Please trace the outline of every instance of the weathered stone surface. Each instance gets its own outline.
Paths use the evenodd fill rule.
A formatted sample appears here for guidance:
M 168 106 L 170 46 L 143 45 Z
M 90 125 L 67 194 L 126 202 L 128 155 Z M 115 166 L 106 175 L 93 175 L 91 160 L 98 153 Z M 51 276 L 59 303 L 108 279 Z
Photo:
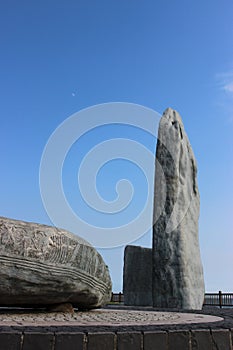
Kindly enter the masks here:
M 152 306 L 152 249 L 148 248 L 144 248 L 139 246 L 132 246 L 128 245 L 125 249 L 124 256 L 124 264 L 123 283 L 124 305 Z
M 32 349 L 36 350 L 40 350 L 44 349 L 49 350 L 53 350 L 54 348 L 53 344 L 54 340 L 54 334 L 51 332 L 44 333 L 34 332 L 25 332 L 23 338 L 23 340 L 21 350 L 32 350 Z
M 192 331 L 191 335 L 192 335 L 191 339 L 192 349 L 199 350 L 205 349 L 206 350 L 212 350 L 212 341 L 210 331 L 209 329 L 204 329 L 200 330 L 196 330 Z
M 44 305 L 64 303 L 71 303 L 80 308 L 93 308 L 101 306 L 105 304 L 110 300 L 111 294 L 111 281 L 108 269 L 99 253 L 86 241 L 64 230 L 49 226 L 26 222 L 0 217 L 0 305 Z
M 20 350 L 22 349 L 21 344 L 22 333 L 16 331 L 10 332 L 5 332 L 0 330 L 0 349 L 9 350 Z
M 162 350 L 167 349 L 168 340 L 168 336 L 167 332 L 163 331 L 154 331 L 152 332 L 144 332 L 144 350 Z
M 190 336 L 189 331 L 174 330 L 174 331 L 171 330 L 168 334 L 168 345 L 169 350 L 176 350 L 180 349 L 185 350 L 190 350 L 190 345 L 189 347 L 190 342 L 189 338 Z
M 115 337 L 116 337 L 115 333 L 111 332 L 103 332 L 93 333 L 89 332 L 88 334 L 87 345 L 87 349 L 90 350 L 112 350 L 116 349 L 114 345 L 115 343 Z
M 83 350 L 84 338 L 84 333 L 80 333 L 74 332 L 70 333 L 60 332 L 59 333 L 55 333 L 55 345 L 54 350 Z
M 197 167 L 195 158 L 181 119 L 177 112 L 169 108 L 164 113 L 161 119 L 159 128 L 156 155 L 156 160 L 154 206 L 153 251 L 153 275 L 152 280 L 153 288 L 153 303 L 154 307 L 192 309 L 201 309 L 204 298 L 204 285 L 202 265 L 200 255 L 198 233 L 199 203 L 199 195 L 197 183 Z
M 231 338 L 228 329 L 223 329 L 221 330 L 212 330 L 212 336 L 213 346 L 213 350 L 219 350 L 217 349 L 226 350 L 230 350 L 232 349 L 231 344 Z
M 140 332 L 118 332 L 117 335 L 117 349 L 120 350 L 141 350 L 141 338 L 142 336 Z

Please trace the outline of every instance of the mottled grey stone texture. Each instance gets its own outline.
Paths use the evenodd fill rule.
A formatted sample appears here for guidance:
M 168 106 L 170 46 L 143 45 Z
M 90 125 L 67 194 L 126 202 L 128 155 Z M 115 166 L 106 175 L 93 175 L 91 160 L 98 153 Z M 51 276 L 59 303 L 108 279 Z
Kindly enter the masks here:
M 176 350 L 180 349 L 185 350 L 190 350 L 190 335 L 189 331 L 181 331 L 173 330 L 175 331 L 170 331 L 168 335 L 168 344 L 169 350 Z
M 209 330 L 194 330 L 193 332 L 192 330 L 192 335 L 191 339 L 192 349 L 199 350 L 203 350 L 201 349 L 208 350 L 212 350 L 212 342 L 211 335 Z
M 204 286 L 203 271 L 200 254 L 198 231 L 199 205 L 199 195 L 197 183 L 197 168 L 196 161 L 182 122 L 181 118 L 177 112 L 169 108 L 164 113 L 161 119 L 159 127 L 156 155 L 154 206 L 153 249 L 153 275 L 152 280 L 153 288 L 153 307 L 189 309 L 201 309 L 204 298 Z
M 220 350 L 218 349 L 225 350 L 232 350 L 230 333 L 229 332 L 227 329 L 224 329 L 220 330 L 212 330 L 212 336 L 213 346 L 213 350 Z
M 116 337 L 115 333 L 111 332 L 105 332 L 93 333 L 89 332 L 88 335 L 87 350 L 114 350 L 115 348 L 115 343 Z
M 21 350 L 33 350 L 31 349 L 38 350 L 42 350 L 44 349 L 48 350 L 52 350 L 54 349 L 53 342 L 54 336 L 52 332 L 48 332 L 47 334 L 36 332 L 25 332 L 24 335 Z
M 108 269 L 99 253 L 87 242 L 81 238 L 64 230 L 49 226 L 26 222 L 0 217 L 0 305 L 44 305 L 64 303 L 71 303 L 80 308 L 94 308 L 99 307 L 109 302 L 111 295 L 111 281 Z
M 84 333 L 73 332 L 73 333 L 64 332 L 60 332 L 55 334 L 55 343 L 54 350 L 81 350 L 83 349 L 84 339 Z
M 0 349 L 7 350 L 20 350 L 22 349 L 21 345 L 22 333 L 16 331 L 12 332 L 2 332 L 0 328 Z
M 144 350 L 161 350 L 168 349 L 167 344 L 168 346 L 168 336 L 167 332 L 163 331 L 159 331 L 155 332 L 144 332 Z
M 118 332 L 117 335 L 117 350 L 141 350 L 142 336 L 143 335 L 139 332 Z
M 132 246 L 128 245 L 125 249 L 124 256 L 124 263 L 123 284 L 124 304 L 127 305 L 148 306 L 152 305 L 152 249 L 148 248 L 144 248 L 139 246 Z

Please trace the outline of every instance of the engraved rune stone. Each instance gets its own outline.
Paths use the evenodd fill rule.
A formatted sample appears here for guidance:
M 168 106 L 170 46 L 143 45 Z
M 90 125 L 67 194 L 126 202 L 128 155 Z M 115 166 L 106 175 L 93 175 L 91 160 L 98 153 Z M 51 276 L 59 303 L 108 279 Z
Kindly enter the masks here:
M 0 217 L 0 305 L 46 305 L 64 303 L 71 303 L 80 308 L 95 308 L 103 305 L 110 301 L 111 294 L 111 281 L 108 269 L 99 253 L 85 240 L 64 230 L 49 226 L 39 224 L 31 223 Z

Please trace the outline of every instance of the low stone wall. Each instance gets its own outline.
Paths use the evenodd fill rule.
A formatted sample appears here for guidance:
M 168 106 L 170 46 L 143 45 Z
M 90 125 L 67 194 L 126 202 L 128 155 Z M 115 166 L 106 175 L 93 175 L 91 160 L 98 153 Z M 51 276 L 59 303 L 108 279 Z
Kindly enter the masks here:
M 48 328 L 43 331 L 27 331 L 21 332 L 13 330 L 9 331 L 0 330 L 0 349 L 3 350 L 90 350 L 178 350 L 213 350 L 217 349 L 226 350 L 233 350 L 232 340 L 233 334 L 233 329 L 229 330 L 225 329 L 203 330 L 175 330 L 163 331 L 129 332 L 125 331 L 119 332 L 90 332 L 86 333 L 82 332 L 50 332 Z
M 233 309 L 206 308 L 198 312 L 201 316 L 207 315 L 221 318 L 220 321 L 210 322 L 205 318 L 200 318 L 200 323 L 172 323 L 152 324 L 152 322 L 146 322 L 140 317 L 136 323 L 129 325 L 122 323 L 120 317 L 116 325 L 116 315 L 110 313 L 112 323 L 100 323 L 94 315 L 96 311 L 90 311 L 87 313 L 93 315 L 93 320 L 86 319 L 86 323 L 81 326 L 81 322 L 75 324 L 71 321 L 72 317 L 68 314 L 60 315 L 57 314 L 54 321 L 50 320 L 54 317 L 54 314 L 37 312 L 31 313 L 31 322 L 25 315 L 18 311 L 18 317 L 14 316 L 16 311 L 11 312 L 4 310 L 0 310 L 0 350 L 233 350 Z M 123 307 L 118 309 L 119 311 L 124 310 L 130 312 L 136 309 L 144 311 L 149 316 L 150 308 L 144 308 Z M 115 308 L 110 307 L 106 309 L 112 312 Z M 194 314 L 190 311 L 190 319 Z

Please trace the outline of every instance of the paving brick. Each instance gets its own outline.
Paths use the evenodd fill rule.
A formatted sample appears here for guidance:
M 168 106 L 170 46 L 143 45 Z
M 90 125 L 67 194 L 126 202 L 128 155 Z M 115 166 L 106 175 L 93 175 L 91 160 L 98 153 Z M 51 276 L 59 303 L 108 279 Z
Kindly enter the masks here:
M 113 333 L 107 332 L 105 333 L 88 333 L 87 342 L 87 350 L 114 350 L 115 334 Z
M 168 337 L 167 332 L 162 332 L 157 331 L 159 332 L 145 332 L 144 335 L 143 340 L 144 338 L 144 346 L 143 350 L 167 350 L 168 348 Z
M 60 332 L 55 334 L 55 350 L 83 350 L 84 337 L 84 333 L 68 333 Z
M 231 350 L 232 348 L 231 343 L 230 334 L 229 330 L 225 329 L 221 329 L 223 330 L 212 330 L 212 336 L 213 346 L 213 350 Z
M 29 332 L 25 332 L 24 336 L 23 337 L 23 341 L 22 350 L 53 350 L 54 348 L 54 334 L 52 333 L 45 333 Z
M 142 350 L 141 341 L 141 333 L 139 332 L 120 332 L 118 333 L 117 334 L 117 350 Z
M 168 336 L 168 343 L 169 345 L 168 349 L 171 350 L 176 350 L 180 349 L 185 350 L 189 350 L 190 348 L 189 344 L 190 342 L 189 340 L 190 336 L 189 331 L 169 331 Z
M 212 340 L 211 335 L 209 330 L 195 330 L 191 332 L 191 338 L 192 350 L 212 350 Z
M 21 348 L 21 343 L 22 333 L 18 332 L 1 332 L 0 335 L 0 350 L 20 350 Z

